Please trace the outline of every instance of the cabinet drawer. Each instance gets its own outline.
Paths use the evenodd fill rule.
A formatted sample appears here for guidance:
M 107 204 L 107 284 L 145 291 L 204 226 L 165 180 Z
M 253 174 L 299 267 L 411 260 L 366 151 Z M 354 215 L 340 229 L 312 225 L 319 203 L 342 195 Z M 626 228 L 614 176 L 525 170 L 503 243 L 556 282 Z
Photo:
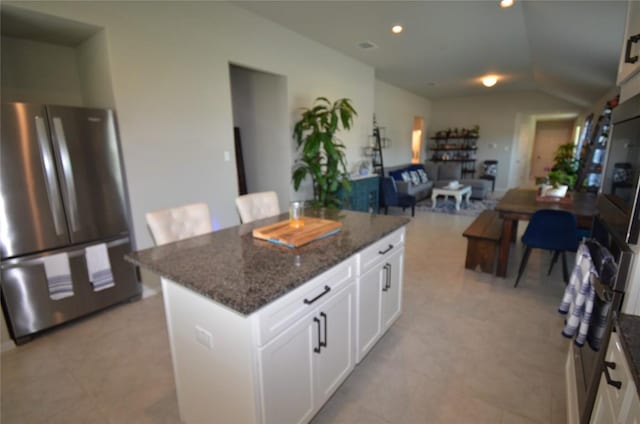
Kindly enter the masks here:
M 369 270 L 373 266 L 380 261 L 394 253 L 404 242 L 405 236 L 405 230 L 404 227 L 397 230 L 391 234 L 376 242 L 372 245 L 366 248 L 359 253 L 359 271 L 358 275 L 361 275 Z
M 344 286 L 354 279 L 355 275 L 356 263 L 355 257 L 352 257 L 334 267 L 268 305 L 257 314 L 257 329 L 258 345 L 263 346 L 283 331 L 310 312 L 314 310 L 317 306 L 331 298 Z

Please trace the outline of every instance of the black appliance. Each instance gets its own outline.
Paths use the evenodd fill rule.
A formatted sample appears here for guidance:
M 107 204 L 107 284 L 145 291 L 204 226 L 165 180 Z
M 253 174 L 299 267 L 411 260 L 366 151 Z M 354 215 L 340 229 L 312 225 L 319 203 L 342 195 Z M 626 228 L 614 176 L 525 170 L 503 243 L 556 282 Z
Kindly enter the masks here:
M 600 211 L 606 221 L 626 242 L 634 244 L 638 243 L 640 231 L 640 94 L 615 107 L 612 117 L 612 131 L 607 150 L 607 159 L 604 171 L 604 179 L 601 188 L 601 192 L 610 202 L 607 208 Z
M 588 244 L 593 261 L 600 274 L 600 279 L 595 282 L 594 287 L 596 295 L 594 312 L 602 311 L 606 326 L 603 337 L 598 345 L 603 347 L 595 350 L 588 341 L 581 347 L 573 345 L 573 357 L 576 380 L 577 395 L 580 423 L 589 423 L 598 388 L 610 334 L 613 323 L 613 314 L 619 312 L 623 302 L 634 255 L 623 237 L 601 216 L 594 217 L 592 229 L 592 240 L 609 250 L 617 267 L 617 273 L 608 272 L 603 266 L 599 252 Z M 606 196 L 598 196 L 598 210 L 608 210 L 615 207 Z M 590 330 L 594 329 L 593 320 L 597 318 L 594 313 Z

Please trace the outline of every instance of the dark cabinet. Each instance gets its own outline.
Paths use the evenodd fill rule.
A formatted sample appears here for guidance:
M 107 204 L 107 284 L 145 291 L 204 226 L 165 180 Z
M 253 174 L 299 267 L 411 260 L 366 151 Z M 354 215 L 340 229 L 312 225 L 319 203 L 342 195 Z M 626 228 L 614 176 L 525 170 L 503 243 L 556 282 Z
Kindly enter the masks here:
M 378 213 L 379 209 L 379 176 L 375 175 L 360 177 L 350 180 L 351 186 L 351 192 L 347 195 L 342 191 L 339 192 L 340 199 L 342 200 L 342 208 L 355 211 L 374 213 Z

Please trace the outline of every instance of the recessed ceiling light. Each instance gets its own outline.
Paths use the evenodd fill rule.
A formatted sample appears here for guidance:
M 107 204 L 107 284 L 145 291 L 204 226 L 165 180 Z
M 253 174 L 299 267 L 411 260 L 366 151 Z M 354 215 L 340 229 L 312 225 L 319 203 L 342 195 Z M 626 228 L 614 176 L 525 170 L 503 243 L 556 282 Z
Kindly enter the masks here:
M 503 8 L 508 8 L 513 6 L 514 2 L 514 0 L 501 0 L 500 3 L 500 7 Z
M 392 27 L 392 31 L 394 34 L 398 34 L 402 32 L 403 31 L 403 27 L 400 25 L 395 25 Z
M 494 75 L 488 75 L 482 78 L 482 84 L 486 87 L 492 87 L 497 83 L 498 77 Z

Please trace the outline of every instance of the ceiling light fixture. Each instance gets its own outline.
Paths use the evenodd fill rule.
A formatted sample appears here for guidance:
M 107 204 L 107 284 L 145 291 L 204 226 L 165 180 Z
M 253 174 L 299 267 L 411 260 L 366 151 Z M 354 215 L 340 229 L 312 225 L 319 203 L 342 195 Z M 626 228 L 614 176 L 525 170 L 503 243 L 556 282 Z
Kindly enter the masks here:
M 394 34 L 398 34 L 402 32 L 403 31 L 403 27 L 400 25 L 395 25 L 392 27 L 392 31 Z
M 498 77 L 494 75 L 488 75 L 482 78 L 482 84 L 486 87 L 492 87 L 497 83 L 498 79 Z
M 500 3 L 500 7 L 503 8 L 508 8 L 513 6 L 514 4 L 514 0 L 501 0 Z

